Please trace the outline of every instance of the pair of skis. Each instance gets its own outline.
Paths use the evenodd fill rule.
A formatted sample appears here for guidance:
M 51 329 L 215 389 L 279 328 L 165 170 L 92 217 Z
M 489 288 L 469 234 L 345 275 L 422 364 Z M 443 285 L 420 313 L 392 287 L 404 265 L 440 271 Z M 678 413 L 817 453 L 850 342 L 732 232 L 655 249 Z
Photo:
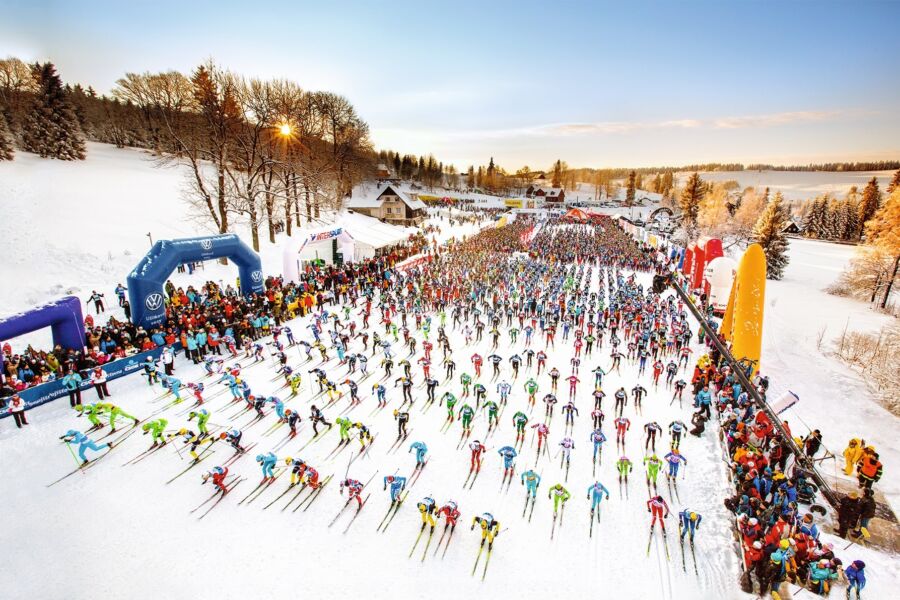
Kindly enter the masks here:
M 662 534 L 665 551 L 665 554 L 667 561 L 671 559 L 670 558 L 667 542 L 667 537 L 666 532 L 664 526 L 662 529 Z M 647 551 L 647 556 L 649 556 L 650 550 L 652 544 L 653 538 L 654 526 L 651 526 L 650 532 L 648 540 Z
M 321 492 L 329 483 L 333 479 L 333 474 L 331 474 L 315 489 L 294 508 L 291 512 L 295 512 L 301 508 L 303 508 L 303 512 L 306 512 L 321 493 Z M 285 510 L 299 497 L 300 493 L 298 492 L 288 503 L 281 511 Z
M 436 556 L 443 542 L 449 526 L 449 524 L 445 524 L 445 526 L 434 552 L 432 556 Z M 452 540 L 453 535 L 455 530 L 455 524 L 450 529 L 450 534 L 444 547 L 444 551 L 441 557 L 443 559 Z M 423 552 L 422 563 L 425 557 Z M 426 550 L 427 553 L 427 547 Z
M 484 581 L 485 579 L 489 564 L 492 551 L 492 541 L 488 545 L 488 549 L 482 573 L 481 580 Z M 476 559 L 475 563 L 473 567 L 471 575 L 475 576 L 481 556 L 483 552 L 485 539 L 483 537 Z
M 476 469 L 474 465 L 470 469 L 470 470 L 466 479 L 463 485 L 464 490 L 468 484 L 470 491 L 474 486 L 475 482 L 480 474 L 480 466 Z M 469 482 L 471 477 L 471 485 Z M 472 476 L 474 472 L 474 477 Z
M 412 558 L 413 554 L 421 539 L 427 525 L 429 525 L 423 521 L 419 534 L 414 543 L 410 551 L 408 558 Z M 429 534 L 420 562 L 424 562 L 434 534 L 435 526 L 431 526 Z
M 590 514 L 590 521 L 589 534 L 589 538 L 592 538 L 592 533 L 595 513 L 595 509 L 591 507 Z M 598 505 L 596 512 L 596 520 L 599 525 L 600 522 L 600 511 Z
M 245 502 L 248 505 L 259 497 L 282 475 L 287 471 L 284 468 L 273 477 L 266 477 L 246 496 L 237 504 L 242 506 Z
M 394 442 L 390 447 L 387 453 L 390 454 L 396 453 L 409 436 L 411 432 L 411 427 L 410 430 L 404 434 L 398 436 Z
M 554 538 L 554 536 L 556 529 L 557 518 L 558 514 L 554 511 L 552 524 L 550 538 L 551 542 Z M 559 512 L 559 525 L 560 531 L 562 527 L 564 515 L 565 503 L 563 503 L 561 508 Z
M 346 534 L 366 504 L 371 495 L 369 492 L 358 506 L 356 511 L 351 518 L 344 530 L 343 533 Z M 341 509 L 329 524 L 329 528 L 333 526 L 342 515 L 344 512 L 350 505 L 354 497 L 350 497 Z
M 679 524 L 679 538 L 681 549 L 682 560 L 683 566 L 683 571 L 686 572 L 686 565 L 684 545 L 684 537 L 683 532 Z M 690 548 L 693 561 L 695 575 L 699 575 L 698 570 L 695 553 L 694 543 L 692 537 L 689 541 Z
M 245 480 L 245 478 L 235 475 L 230 480 L 225 482 L 226 490 L 224 493 L 221 489 L 217 489 L 212 496 L 189 512 L 192 514 L 207 504 L 215 499 L 215 501 L 209 508 L 199 515 L 198 520 L 202 519 L 210 513 L 224 498 L 228 492 L 232 491 L 235 487 Z
M 376 531 L 385 532 L 402 505 L 410 491 L 406 490 L 399 495 L 397 500 L 392 502 L 382 520 L 376 529 Z

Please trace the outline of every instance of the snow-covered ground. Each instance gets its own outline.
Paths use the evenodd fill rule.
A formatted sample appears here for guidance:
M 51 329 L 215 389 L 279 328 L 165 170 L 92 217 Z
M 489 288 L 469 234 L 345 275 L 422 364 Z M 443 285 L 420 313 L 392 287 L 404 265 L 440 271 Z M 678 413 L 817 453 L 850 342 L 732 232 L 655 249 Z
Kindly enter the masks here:
M 654 542 L 649 558 L 641 441 L 643 423 L 653 419 L 665 425 L 677 418 L 688 420 L 690 407 L 669 406 L 671 391 L 652 387 L 649 375 L 638 377 L 634 364 L 608 376 L 604 386 L 610 394 L 621 385 L 629 389 L 639 381 L 651 390 L 640 416 L 629 406 L 625 414 L 633 421 L 625 449 L 636 465 L 625 497 L 615 480 L 613 440 L 608 443 L 596 476 L 612 494 L 590 539 L 586 490 L 593 481 L 590 442 L 590 367 L 608 364 L 607 350 L 584 362 L 578 404 L 582 412 L 571 435 L 577 444 L 567 482 L 555 454 L 564 429 L 559 407 L 550 427 L 551 453 L 536 464 L 543 478 L 532 523 L 522 516 L 524 491 L 517 478 L 508 493 L 500 493 L 499 446 L 513 443 L 512 413 L 528 406 L 522 385 L 533 371 L 520 374 L 498 432 L 487 439 L 484 416 L 477 417 L 473 437 L 487 441 L 485 468 L 471 490 L 461 490 L 468 470 L 468 449 L 458 449 L 460 425 L 440 434 L 446 411 L 437 405 L 422 413 L 424 390 L 416 389 L 410 438 L 396 454 L 386 453 L 396 430 L 390 410 L 400 403 L 401 393 L 387 380 L 389 407 L 374 416 L 371 385 L 382 376 L 375 359 L 370 362 L 374 374 L 359 385 L 363 403 L 349 415 L 368 424 L 379 436 L 369 455 L 351 464 L 348 474 L 364 481 L 374 474 L 369 503 L 345 535 L 349 514 L 330 529 L 328 524 L 343 504 L 334 480 L 308 512 L 280 511 L 288 497 L 265 511 L 263 507 L 287 485 L 283 478 L 251 505 L 235 506 L 260 476 L 252 455 L 272 448 L 285 434 L 263 435 L 275 417 L 247 431 L 245 442 L 260 444 L 232 468 L 249 479 L 202 521 L 189 511 L 209 496 L 210 488 L 200 486 L 200 466 L 169 485 L 164 482 L 188 464 L 171 446 L 134 465 L 121 466 L 148 445 L 148 438 L 135 434 L 94 468 L 47 489 L 46 485 L 74 467 L 73 461 L 56 437 L 85 422 L 74 419 L 63 400 L 29 412 L 32 426 L 20 432 L 6 426 L 0 436 L 0 469 L 9 485 L 4 493 L 5 510 L 20 517 L 8 520 L 0 535 L 3 547 L 23 549 L 7 556 L 0 584 L 5 597 L 110 597 L 126 589 L 132 598 L 213 596 L 225 598 L 283 597 L 297 589 L 297 582 L 316 582 L 316 597 L 340 598 L 364 588 L 372 599 L 395 597 L 401 584 L 404 597 L 456 598 L 477 595 L 508 597 L 545 597 L 561 589 L 581 598 L 604 588 L 630 599 L 650 593 L 667 598 L 736 598 L 737 559 L 730 546 L 729 515 L 720 501 L 729 491 L 718 446 L 710 429 L 702 440 L 689 436 L 681 447 L 690 463 L 678 485 L 681 503 L 660 483 L 660 491 L 677 511 L 688 507 L 705 515 L 697 547 L 699 577 L 694 574 L 689 550 L 685 573 L 675 534 L 668 541 L 671 558 L 666 560 L 661 538 Z M 432 456 L 409 500 L 432 494 L 440 504 L 454 498 L 464 514 L 445 558 L 433 557 L 437 536 L 422 563 L 423 540 L 411 560 L 408 556 L 421 522 L 412 502 L 404 507 L 385 535 L 375 531 L 389 503 L 380 482 L 387 473 L 410 474 L 414 460 L 406 451 L 413 440 L 424 440 Z M 325 458 L 337 444 L 336 430 L 298 454 L 311 432 L 304 423 L 299 438 L 277 454 L 301 456 L 325 475 L 343 476 L 356 445 L 331 461 Z M 468 529 L 473 515 L 489 510 L 503 524 L 484 584 L 470 574 L 478 548 L 478 534 Z M 113 401 L 144 418 L 162 405 L 140 377 L 112 382 Z M 560 481 L 573 493 L 561 527 L 550 542 L 551 512 L 547 489 Z M 276 393 L 274 367 L 270 363 L 245 370 L 255 393 Z M 224 394 L 210 401 L 211 423 L 240 426 L 250 419 L 243 414 L 233 419 Z M 458 331 L 453 334 L 454 357 L 463 372 L 472 353 L 490 354 L 490 341 L 466 348 Z M 518 461 L 518 473 L 535 464 L 536 452 L 530 431 Z M 572 347 L 558 342 L 547 363 L 565 370 Z M 301 396 L 287 404 L 305 414 L 313 401 L 313 383 L 306 381 Z M 186 382 L 200 377 L 200 368 L 181 362 L 176 373 Z M 185 422 L 178 406 L 163 413 L 173 429 Z M 203 466 L 209 468 L 232 453 L 221 446 Z M 299 349 L 290 349 L 290 363 L 309 370 Z M 460 394 L 457 380 L 438 386 L 437 397 L 447 390 Z M 346 398 L 325 412 L 331 420 L 346 408 Z M 336 378 L 347 369 L 332 360 L 325 368 Z M 505 335 L 498 352 L 506 358 L 514 352 Z M 538 379 L 542 396 L 551 386 L 546 371 Z M 496 398 L 488 366 L 481 379 Z M 295 332 L 306 332 L 303 321 L 290 323 Z M 513 379 L 507 362 L 501 378 Z M 102 574 L 84 566 L 102 564 Z M 514 349 L 525 347 L 521 336 Z M 209 385 L 207 396 L 220 388 Z
M 891 465 L 900 465 L 900 450 L 894 442 L 900 420 L 878 404 L 872 391 L 858 374 L 830 354 L 835 340 L 844 331 L 876 332 L 895 318 L 872 310 L 862 302 L 828 294 L 823 290 L 834 281 L 852 256 L 855 247 L 808 240 L 791 239 L 790 262 L 781 281 L 767 281 L 761 368 L 773 380 L 773 394 L 788 389 L 800 396 L 801 402 L 785 414 L 796 434 L 804 435 L 811 429 L 819 428 L 823 434 L 824 445 L 840 457 L 850 438 L 861 437 L 878 449 L 886 474 L 879 487 L 900 515 L 900 477 L 891 476 Z M 827 461 L 822 467 L 828 474 L 837 475 L 844 462 L 840 458 L 837 465 Z
M 377 470 L 372 500 L 345 536 L 340 522 L 330 529 L 326 526 L 340 507 L 335 480 L 308 513 L 261 509 L 274 490 L 248 507 L 233 506 L 251 488 L 249 481 L 200 523 L 188 512 L 208 496 L 193 471 L 169 485 L 164 482 L 185 464 L 172 448 L 130 467 L 119 466 L 139 452 L 148 438 L 136 435 L 85 475 L 76 475 L 51 488 L 45 486 L 74 465 L 58 438 L 68 428 L 84 423 L 71 417 L 63 399 L 28 413 L 33 425 L 20 433 L 9 420 L 0 421 L 5 512 L 0 541 L 10 552 L 0 576 L 3 597 L 191 597 L 199 594 L 241 598 L 285 595 L 312 585 L 320 597 L 344 597 L 364 589 L 371 597 L 545 596 L 564 590 L 579 595 L 617 591 L 621 597 L 741 598 L 722 497 L 729 492 L 713 438 L 688 438 L 683 447 L 691 464 L 679 484 L 683 504 L 705 515 L 698 546 L 700 579 L 682 571 L 678 545 L 670 538 L 671 563 L 658 545 L 646 559 L 646 514 L 640 500 L 646 492 L 640 473 L 639 427 L 652 418 L 664 424 L 689 412 L 669 408 L 665 392 L 651 389 L 643 419 L 627 412 L 632 419 L 627 451 L 636 462 L 629 500 L 617 498 L 611 445 L 598 469 L 598 477 L 613 493 L 593 540 L 587 539 L 584 491 L 591 482 L 587 423 L 584 413 L 573 436 L 577 445 L 567 486 L 574 493 L 562 532 L 550 543 L 547 489 L 562 476 L 545 458 L 540 464 L 544 481 L 532 524 L 520 518 L 523 492 L 516 482 L 507 495 L 498 493 L 497 447 L 511 440 L 507 410 L 500 431 L 486 443 L 493 450 L 473 491 L 460 490 L 468 468 L 465 451 L 457 451 L 458 433 L 438 433 L 444 414 L 438 406 L 423 414 L 413 410 L 412 439 L 425 439 L 434 455 L 410 499 L 432 493 L 438 501 L 459 500 L 467 525 L 475 512 L 492 511 L 508 529 L 499 538 L 485 584 L 469 576 L 477 548 L 475 532 L 459 527 L 445 560 L 406 558 L 419 527 L 411 504 L 402 511 L 385 536 L 374 531 L 386 507 L 385 495 L 376 484 L 396 469 L 411 470 L 412 458 L 403 450 L 387 456 L 387 438 L 395 427 L 389 409 L 370 418 L 372 380 L 360 385 L 364 405 L 351 413 L 384 435 L 367 458 L 354 462 L 350 475 L 365 480 Z M 86 298 L 92 289 L 111 292 L 149 247 L 148 230 L 154 239 L 197 235 L 204 231 L 185 219 L 179 168 L 155 168 L 148 154 L 89 144 L 89 160 L 75 163 L 42 160 L 21 152 L 12 163 L 0 163 L 0 236 L 4 239 L 4 280 L 17 283 L 0 287 L 0 311 L 6 314 L 72 291 Z M 845 327 L 873 332 L 889 318 L 870 311 L 862 302 L 830 296 L 822 291 L 843 268 L 853 248 L 804 240 L 791 240 L 791 263 L 783 281 L 768 283 L 762 370 L 772 378 L 773 392 L 791 388 L 802 400 L 786 414 L 796 433 L 805 433 L 804 423 L 822 430 L 826 446 L 839 455 L 848 438 L 861 435 L 876 446 L 886 467 L 880 486 L 897 509 L 900 480 L 896 475 L 900 451 L 891 442 L 898 420 L 878 406 L 863 380 L 817 348 L 820 329 L 826 344 Z M 873 568 L 868 597 L 886 599 L 900 581 L 893 557 L 853 547 L 842 558 L 863 558 Z M 128 378 L 111 383 L 115 401 L 143 418 L 160 406 L 140 378 Z M 327 475 L 345 470 L 349 450 L 332 463 L 323 462 L 334 446 L 336 433 L 304 450 L 303 456 Z M 246 372 L 256 392 L 269 393 L 277 386 L 270 366 L 258 366 Z M 177 283 L 234 277 L 233 268 L 210 265 L 194 277 L 176 276 Z M 261 254 L 266 272 L 281 272 L 281 247 L 264 241 Z M 607 393 L 637 381 L 631 365 L 608 378 Z M 214 423 L 229 424 L 224 396 L 211 401 Z M 473 350 L 453 339 L 457 362 L 463 371 Z M 249 430 L 248 437 L 274 446 L 280 434 L 260 438 L 267 424 Z M 242 475 L 258 476 L 252 457 L 244 458 L 235 467 Z M 309 381 L 294 404 L 306 413 L 312 394 Z M 185 382 L 199 377 L 199 369 L 183 363 L 177 373 Z M 559 349 L 547 363 L 568 364 L 568 350 Z M 442 236 L 471 234 L 475 226 L 444 230 Z M 524 402 L 520 377 L 510 409 Z M 551 443 L 560 439 L 561 415 L 555 416 Z M 526 468 L 534 451 L 527 446 L 518 463 Z M 278 455 L 295 454 L 300 442 L 292 442 Z M 299 351 L 290 351 L 292 365 L 302 361 Z M 345 401 L 326 411 L 333 418 Z M 393 406 L 401 390 L 389 390 Z M 484 435 L 481 419 L 474 435 Z
M 187 170 L 178 166 L 163 166 L 147 152 L 135 149 L 119 149 L 111 145 L 88 142 L 88 159 L 72 162 L 41 159 L 36 155 L 20 151 L 14 161 L 0 161 L 0 238 L 4 243 L 2 275 L 5 285 L 0 286 L 0 314 L 11 314 L 66 295 L 76 295 L 86 300 L 94 289 L 106 294 L 107 308 L 115 307 L 114 289 L 118 283 L 124 284 L 128 274 L 151 246 L 151 241 L 194 236 L 212 232 L 207 225 L 187 216 L 191 209 L 183 199 Z M 237 276 L 237 267 L 208 262 L 195 278 L 173 274 L 172 280 L 179 284 L 209 279 L 231 283 Z M 273 245 L 262 231 L 260 254 L 265 273 L 281 273 L 284 234 L 278 235 Z M 15 347 L 28 344 L 50 346 L 48 330 L 14 340 Z M 433 235 L 440 243 L 450 235 L 446 220 L 434 219 L 443 232 Z M 478 230 L 473 224 L 455 229 L 452 235 L 470 235 Z M 249 244 L 249 233 L 245 224 L 238 224 L 237 231 Z
M 781 191 L 786 200 L 806 200 L 825 193 L 841 197 L 846 194 L 851 186 L 857 186 L 861 191 L 873 176 L 877 178 L 881 190 L 885 189 L 893 175 L 894 171 L 827 172 L 801 171 L 741 171 L 737 172 L 720 171 L 700 173 L 705 181 L 717 182 L 731 180 L 737 181 L 741 188 L 752 187 L 759 189 L 769 187 L 772 192 Z M 689 173 L 681 173 L 677 175 L 682 181 Z

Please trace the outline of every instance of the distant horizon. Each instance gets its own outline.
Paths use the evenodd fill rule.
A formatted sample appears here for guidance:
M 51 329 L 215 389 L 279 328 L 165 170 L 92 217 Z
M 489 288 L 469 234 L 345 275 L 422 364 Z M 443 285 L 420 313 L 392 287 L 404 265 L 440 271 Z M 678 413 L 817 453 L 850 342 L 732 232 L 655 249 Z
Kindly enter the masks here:
M 460 0 L 450 5 L 399 0 L 388 7 L 357 0 L 328 3 L 275 0 L 264 8 L 203 0 L 187 3 L 158 0 L 149 11 L 142 1 L 125 5 L 112 1 L 10 0 L 0 23 L 0 56 L 16 56 L 28 62 L 52 60 L 66 83 L 80 83 L 106 95 L 126 72 L 189 71 L 212 56 L 222 66 L 246 77 L 291 79 L 306 89 L 331 91 L 347 97 L 370 127 L 375 148 L 434 157 L 461 170 L 493 161 L 507 170 L 546 170 L 559 158 L 574 168 L 645 168 L 712 163 L 763 163 L 779 166 L 900 159 L 900 82 L 890 74 L 900 71 L 900 38 L 893 30 L 900 17 L 900 2 L 720 2 L 701 0 L 678 2 L 569 2 L 556 6 L 530 1 L 481 3 Z

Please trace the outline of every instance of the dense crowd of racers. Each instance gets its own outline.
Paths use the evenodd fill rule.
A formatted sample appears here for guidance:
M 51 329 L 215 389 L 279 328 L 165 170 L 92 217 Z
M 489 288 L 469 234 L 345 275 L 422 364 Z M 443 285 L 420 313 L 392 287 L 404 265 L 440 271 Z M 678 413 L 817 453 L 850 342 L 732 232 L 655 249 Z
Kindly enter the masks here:
M 214 351 L 206 344 L 184 347 L 196 363 L 202 361 L 209 380 L 221 385 L 241 414 L 252 414 L 244 427 L 211 432 L 202 382 L 182 384 L 168 364 L 149 361 L 145 371 L 149 385 L 162 384 L 167 409 L 182 402 L 182 390 L 193 395 L 186 425 L 173 431 L 164 417 L 144 421 L 140 429 L 153 437 L 153 445 L 135 460 L 142 460 L 176 437 L 189 446 L 194 465 L 204 461 L 214 443 L 227 443 L 236 450 L 231 458 L 205 472 L 201 480 L 216 487 L 214 506 L 244 479 L 229 472 L 231 466 L 259 442 L 247 443 L 243 434 L 273 411 L 278 419 L 271 429 L 286 425 L 289 432 L 271 451 L 255 455 L 263 480 L 239 503 L 252 502 L 286 472 L 290 473 L 288 488 L 270 504 L 296 489 L 286 506 L 308 507 L 331 480 L 302 458 L 277 456 L 279 449 L 298 435 L 301 414 L 284 405 L 298 394 L 304 374 L 311 375 L 318 388 L 308 419 L 314 435 L 300 451 L 337 426 L 341 441 L 329 457 L 343 452 L 355 437 L 364 456 L 379 435 L 349 413 L 360 404 L 359 387 L 369 376 L 369 362 L 377 359 L 384 376 L 371 387 L 378 411 L 393 402 L 397 433 L 391 451 L 408 441 L 411 406 L 419 402 L 447 410 L 442 432 L 459 425 L 459 449 L 469 448 L 469 471 L 463 488 L 475 486 L 487 448 L 483 440 L 472 439 L 474 417 L 485 415 L 488 438 L 500 428 L 507 405 L 517 402 L 512 420 L 516 441 L 497 450 L 503 465 L 502 487 L 511 485 L 528 430 L 537 437 L 535 463 L 550 453 L 550 428 L 557 404 L 564 418 L 562 438 L 555 445 L 564 477 L 546 490 L 553 503 L 553 535 L 573 494 L 567 489 L 568 468 L 578 441 L 571 437 L 576 419 L 589 417 L 593 428 L 588 439 L 595 468 L 607 439 L 605 423 L 615 430 L 617 479 L 626 491 L 634 463 L 626 454 L 626 435 L 636 417 L 641 431 L 650 531 L 648 554 L 658 525 L 664 545 L 670 508 L 656 485 L 662 471 L 670 500 L 678 499 L 677 478 L 689 461 L 679 450 L 684 434 L 702 435 L 715 409 L 741 492 L 748 480 L 757 493 L 740 493 L 727 505 L 738 514 L 748 570 L 759 578 L 761 590 L 773 589 L 792 572 L 820 593 L 837 577 L 841 565 L 829 548 L 818 544 L 807 515 L 799 518 L 797 504 L 809 484 L 801 474 L 783 476 L 787 451 L 763 458 L 762 450 L 780 447 L 772 430 L 713 351 L 700 357 L 691 377 L 692 393 L 684 399 L 693 336 L 685 308 L 674 295 L 659 295 L 643 287 L 629 271 L 659 272 L 668 266 L 651 248 L 640 246 L 609 221 L 592 225 L 539 224 L 521 219 L 508 226 L 489 229 L 434 255 L 432 261 L 408 270 L 392 270 L 387 263 L 312 270 L 301 285 L 303 293 L 315 297 L 308 336 L 300 337 L 271 313 L 276 297 L 284 304 L 286 287 L 273 278 L 251 309 L 270 320 L 237 328 L 224 312 L 191 322 L 198 304 L 189 298 L 177 321 L 184 332 L 213 323 L 224 331 Z M 671 402 L 694 404 L 691 427 L 679 420 L 661 424 L 643 417 L 642 401 L 649 393 L 640 381 L 613 391 L 604 413 L 604 377 L 624 362 L 635 364 L 646 385 L 671 391 Z M 391 503 L 378 529 L 387 528 L 429 460 L 426 442 L 418 439 L 407 448 L 417 461 L 410 476 L 387 475 L 382 481 Z M 462 512 L 456 500 L 424 497 L 417 504 L 429 548 L 438 519 L 446 521 L 435 554 L 448 534 L 445 553 Z M 266 360 L 271 355 L 290 398 L 255 395 L 246 377 L 246 367 Z M 348 475 L 337 486 L 348 498 L 331 525 L 352 505 L 357 508 L 346 529 L 369 500 L 368 482 Z M 503 530 L 492 513 L 474 516 L 469 526 L 480 528 L 481 542 L 473 574 L 486 547 L 485 575 L 495 539 Z M 694 539 L 703 517 L 695 511 L 683 509 L 676 518 L 683 556 L 686 539 L 693 555 Z M 532 467 L 517 474 L 526 491 L 524 517 L 537 498 L 542 476 Z M 92 429 L 102 427 L 99 416 L 108 412 L 113 432 L 116 416 L 134 417 L 73 399 L 77 410 L 91 419 Z M 599 480 L 586 487 L 592 528 L 609 491 Z M 448 329 L 461 333 L 466 346 L 491 341 L 488 356 L 452 348 Z M 89 465 L 84 451 L 104 448 L 74 429 L 62 437 L 79 446 L 79 457 Z M 310 363 L 316 355 L 323 361 L 312 369 L 291 366 L 286 351 L 295 345 Z M 856 561 L 846 568 L 846 576 L 858 590 L 865 584 L 862 562 Z M 567 365 L 548 365 L 548 353 L 558 345 L 571 349 Z M 343 399 L 346 390 L 349 405 L 330 422 L 325 413 Z M 387 397 L 400 387 L 402 401 Z M 501 349 L 512 347 L 512 356 L 500 355 Z M 560 378 L 568 385 L 564 394 L 559 391 Z M 513 382 L 502 377 L 507 365 Z

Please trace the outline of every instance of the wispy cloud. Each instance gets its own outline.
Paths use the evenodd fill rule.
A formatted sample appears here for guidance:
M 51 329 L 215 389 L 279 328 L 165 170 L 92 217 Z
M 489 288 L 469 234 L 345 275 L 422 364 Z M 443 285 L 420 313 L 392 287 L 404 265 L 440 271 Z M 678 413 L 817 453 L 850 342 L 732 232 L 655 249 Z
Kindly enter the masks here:
M 712 127 L 719 129 L 734 129 L 766 127 L 805 122 L 827 121 L 846 115 L 848 111 L 836 110 L 830 111 L 798 111 L 759 115 L 728 117 L 720 118 L 712 120 Z
M 686 129 L 731 130 L 772 127 L 802 123 L 830 121 L 858 114 L 857 110 L 820 110 L 816 111 L 798 111 L 753 115 L 717 117 L 705 119 L 687 118 L 656 121 L 614 121 L 553 123 L 500 129 L 487 129 L 467 130 L 463 129 L 437 130 L 382 129 L 381 133 L 414 137 L 477 140 L 492 140 L 518 138 L 583 137 L 607 135 L 622 135 L 643 131 Z
M 721 117 L 703 120 L 687 118 L 674 120 L 658 121 L 593 122 L 583 123 L 565 123 L 551 124 L 524 129 L 523 133 L 530 130 L 533 134 L 559 135 L 621 134 L 644 130 L 705 128 L 712 129 L 737 129 L 769 127 L 798 123 L 832 120 L 846 115 L 849 111 L 837 110 L 829 111 L 797 111 L 755 115 Z
M 539 126 L 524 130 L 539 135 L 581 135 L 604 134 L 621 134 L 641 130 L 675 128 L 693 128 L 703 126 L 702 121 L 691 119 L 682 119 L 657 122 L 623 121 L 613 122 L 562 123 Z

